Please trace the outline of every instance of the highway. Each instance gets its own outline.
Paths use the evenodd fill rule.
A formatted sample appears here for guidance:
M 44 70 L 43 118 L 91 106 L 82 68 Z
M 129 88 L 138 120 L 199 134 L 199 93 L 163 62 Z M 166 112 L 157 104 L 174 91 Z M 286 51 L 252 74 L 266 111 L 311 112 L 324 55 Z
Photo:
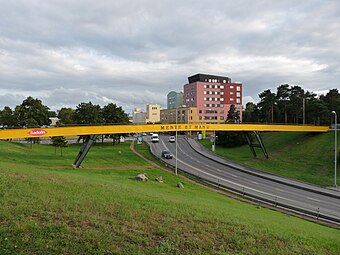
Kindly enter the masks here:
M 215 155 L 210 154 L 199 146 L 193 146 L 195 141 L 179 137 L 177 147 L 178 157 L 177 159 L 178 169 L 192 175 L 200 178 L 214 185 L 223 187 L 246 197 L 256 199 L 276 207 L 305 215 L 310 217 L 332 222 L 340 225 L 340 192 L 319 187 L 281 177 L 276 176 L 259 172 L 254 169 L 244 167 L 224 160 Z M 161 150 L 169 150 L 174 155 L 174 159 L 161 159 L 166 163 L 174 167 L 175 165 L 175 153 L 176 143 L 168 143 L 168 135 L 160 135 L 160 143 L 150 143 L 149 138 L 145 139 L 149 142 L 151 151 L 154 155 L 161 158 Z M 197 150 L 203 150 L 200 154 Z M 194 151 L 193 147 L 196 147 Z

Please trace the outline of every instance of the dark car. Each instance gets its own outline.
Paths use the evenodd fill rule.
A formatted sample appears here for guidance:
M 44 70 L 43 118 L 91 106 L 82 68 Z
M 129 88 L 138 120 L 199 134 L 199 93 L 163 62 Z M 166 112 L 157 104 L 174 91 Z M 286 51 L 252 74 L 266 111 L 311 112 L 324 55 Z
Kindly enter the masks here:
M 173 157 L 172 154 L 168 151 L 162 151 L 162 154 L 161 154 L 163 158 L 170 159 L 174 158 Z

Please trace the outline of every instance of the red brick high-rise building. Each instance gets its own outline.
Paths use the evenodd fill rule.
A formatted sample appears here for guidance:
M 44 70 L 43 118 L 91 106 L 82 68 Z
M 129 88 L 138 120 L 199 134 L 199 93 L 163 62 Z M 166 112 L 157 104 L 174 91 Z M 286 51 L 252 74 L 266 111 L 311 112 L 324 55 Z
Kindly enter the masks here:
M 196 74 L 195 75 L 188 77 L 189 84 L 184 85 L 184 104 L 188 107 L 197 107 L 198 121 L 204 123 L 222 123 L 226 121 L 228 112 L 232 104 L 234 105 L 240 116 L 240 120 L 235 120 L 235 122 L 242 120 L 242 83 L 235 83 L 231 82 L 231 78 L 227 77 L 203 74 Z

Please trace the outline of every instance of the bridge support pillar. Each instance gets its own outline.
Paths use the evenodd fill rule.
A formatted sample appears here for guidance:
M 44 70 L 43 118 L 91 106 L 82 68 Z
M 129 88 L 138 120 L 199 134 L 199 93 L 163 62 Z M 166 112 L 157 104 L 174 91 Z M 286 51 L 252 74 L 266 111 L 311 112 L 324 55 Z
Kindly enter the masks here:
M 265 147 L 264 143 L 260 135 L 259 131 L 254 131 L 252 132 L 245 132 L 245 135 L 249 146 L 255 158 L 257 155 L 255 149 L 256 147 L 261 149 L 263 153 L 267 160 L 269 157 Z M 253 143 L 252 134 L 254 135 L 257 141 L 257 144 Z
M 75 168 L 79 168 L 81 164 L 85 158 L 93 143 L 95 142 L 98 135 L 90 135 L 86 137 L 86 139 L 83 144 L 73 164 L 74 169 Z

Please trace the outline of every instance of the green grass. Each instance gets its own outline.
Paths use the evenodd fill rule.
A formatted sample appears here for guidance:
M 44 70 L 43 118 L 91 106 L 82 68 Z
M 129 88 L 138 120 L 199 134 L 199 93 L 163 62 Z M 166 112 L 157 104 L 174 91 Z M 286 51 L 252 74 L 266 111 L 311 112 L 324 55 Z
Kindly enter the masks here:
M 92 148 L 83 164 L 83 169 L 73 169 L 71 165 L 80 147 L 75 145 L 65 148 L 63 157 L 54 155 L 54 147 L 46 145 L 34 145 L 32 149 L 22 144 L 0 142 L 0 254 L 337 254 L 340 249 L 340 231 L 335 229 L 256 206 L 240 202 L 193 184 L 170 173 L 152 167 L 134 155 L 127 144 L 112 146 L 99 144 Z M 150 181 L 145 184 L 131 179 L 140 172 L 149 174 Z M 159 175 L 163 175 L 164 183 L 159 183 L 152 180 Z M 178 181 L 184 182 L 185 189 L 175 188 Z M 147 154 L 145 147 L 139 147 L 144 150 L 143 154 Z
M 241 146 L 234 148 L 226 148 L 219 146 L 216 147 L 216 153 L 221 156 L 239 163 L 252 167 L 306 182 L 322 186 L 331 186 L 334 182 L 334 133 L 330 132 L 321 134 L 315 133 L 291 132 L 262 132 L 261 135 L 269 155 L 269 160 L 265 159 L 264 155 L 260 149 L 256 149 L 258 157 L 254 158 L 248 145 Z M 211 149 L 211 142 L 208 140 L 202 140 L 202 143 L 206 148 Z M 340 173 L 336 181 L 340 184 Z M 338 151 L 340 148 L 339 141 L 338 143 Z

